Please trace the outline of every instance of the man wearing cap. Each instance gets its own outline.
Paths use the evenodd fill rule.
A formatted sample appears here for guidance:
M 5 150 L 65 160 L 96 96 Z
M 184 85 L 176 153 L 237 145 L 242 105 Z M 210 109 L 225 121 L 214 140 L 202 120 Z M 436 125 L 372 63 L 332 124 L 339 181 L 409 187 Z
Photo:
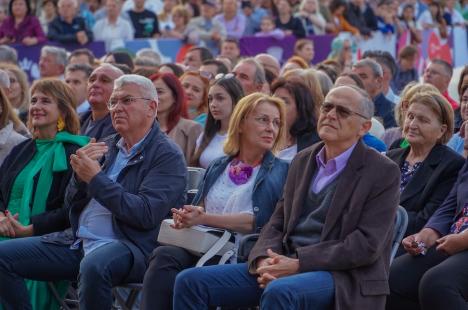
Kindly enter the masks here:
M 200 45 L 207 47 L 213 54 L 218 54 L 220 42 L 226 38 L 226 30 L 223 24 L 216 20 L 212 20 L 216 12 L 216 4 L 214 0 L 203 0 L 201 8 L 201 16 L 192 19 L 188 25 L 189 32 L 189 36 L 191 39 L 200 43 Z

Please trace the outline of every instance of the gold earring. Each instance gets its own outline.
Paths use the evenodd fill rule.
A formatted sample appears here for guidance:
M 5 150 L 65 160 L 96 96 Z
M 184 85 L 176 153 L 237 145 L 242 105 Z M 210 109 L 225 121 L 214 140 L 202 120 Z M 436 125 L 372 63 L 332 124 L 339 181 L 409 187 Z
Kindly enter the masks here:
M 57 123 L 57 129 L 59 132 L 64 130 L 65 126 L 65 124 L 61 116 L 59 116 Z

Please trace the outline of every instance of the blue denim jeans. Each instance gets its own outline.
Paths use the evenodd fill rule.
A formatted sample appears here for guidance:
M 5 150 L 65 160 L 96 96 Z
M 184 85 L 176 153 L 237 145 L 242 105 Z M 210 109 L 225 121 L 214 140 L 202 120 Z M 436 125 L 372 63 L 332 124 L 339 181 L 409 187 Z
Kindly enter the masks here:
M 260 304 L 260 308 L 269 310 L 284 309 L 329 309 L 334 302 L 334 281 L 331 273 L 324 271 L 307 272 L 277 279 L 268 284 L 265 290 L 259 288 L 256 277 L 248 273 L 247 264 L 237 264 L 235 265 L 221 265 L 187 269 L 179 274 L 176 279 L 174 295 L 174 310 L 182 310 L 191 309 L 195 310 L 208 309 L 215 306 L 236 307 L 250 307 Z
M 112 305 L 112 288 L 126 280 L 129 275 L 133 262 L 133 257 L 127 246 L 120 242 L 114 242 L 98 248 L 83 258 L 82 250 L 71 250 L 69 246 L 45 243 L 38 237 L 30 237 L 4 241 L 0 242 L 0 300 L 6 309 L 32 309 L 26 287 L 23 278 L 42 281 L 74 280 L 78 277 L 80 309 L 110 309 Z

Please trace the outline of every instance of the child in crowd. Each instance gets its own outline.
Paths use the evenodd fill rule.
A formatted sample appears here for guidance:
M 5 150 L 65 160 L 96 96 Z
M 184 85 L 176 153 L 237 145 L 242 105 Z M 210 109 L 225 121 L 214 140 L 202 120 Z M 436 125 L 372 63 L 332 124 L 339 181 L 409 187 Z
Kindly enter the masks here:
M 396 93 L 400 93 L 406 85 L 412 81 L 418 81 L 418 73 L 416 69 L 416 64 L 418 57 L 418 50 L 416 46 L 412 45 L 408 45 L 401 49 L 398 56 L 398 70 L 393 79 L 392 84 L 393 88 Z
M 395 33 L 395 28 L 394 24 L 395 16 L 391 8 L 391 3 L 387 0 L 383 0 L 378 3 L 378 4 L 376 12 L 377 18 L 377 29 L 385 35 L 391 35 Z
M 272 17 L 268 15 L 263 17 L 261 23 L 260 28 L 260 32 L 255 33 L 256 38 L 257 37 L 273 37 L 276 39 L 280 40 L 284 38 L 285 34 L 283 30 L 276 28 L 275 23 Z

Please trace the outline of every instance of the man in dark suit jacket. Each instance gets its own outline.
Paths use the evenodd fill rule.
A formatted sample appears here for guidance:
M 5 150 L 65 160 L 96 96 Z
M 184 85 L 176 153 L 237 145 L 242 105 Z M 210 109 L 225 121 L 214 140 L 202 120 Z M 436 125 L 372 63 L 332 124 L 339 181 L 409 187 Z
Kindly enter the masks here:
M 175 288 L 174 309 L 206 309 L 210 306 L 227 306 L 242 307 L 256 305 L 260 301 L 261 309 L 329 309 L 333 304 L 335 309 L 383 309 L 388 288 L 388 274 L 394 218 L 399 199 L 399 169 L 393 162 L 363 145 L 361 138 L 370 129 L 373 105 L 364 92 L 354 87 L 342 86 L 331 90 L 322 106 L 318 122 L 318 131 L 323 143 L 316 144 L 297 154 L 290 167 L 283 196 L 269 222 L 263 229 L 259 239 L 250 254 L 248 264 L 213 266 L 186 270 L 177 277 Z
M 353 65 L 352 71 L 360 77 L 368 94 L 373 100 L 375 107 L 375 116 L 382 119 L 385 129 L 397 127 L 396 121 L 394 115 L 394 103 L 387 99 L 383 93 L 383 71 L 381 66 L 377 62 L 370 58 L 366 58 L 359 61 Z

